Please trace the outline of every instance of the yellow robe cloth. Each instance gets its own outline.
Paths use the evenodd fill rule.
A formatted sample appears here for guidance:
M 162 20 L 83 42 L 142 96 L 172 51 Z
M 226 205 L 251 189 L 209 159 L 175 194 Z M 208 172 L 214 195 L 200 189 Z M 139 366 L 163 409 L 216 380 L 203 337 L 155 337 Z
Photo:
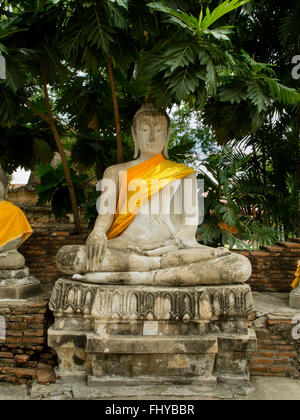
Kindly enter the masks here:
M 33 231 L 26 218 L 22 210 L 13 204 L 7 201 L 0 201 L 0 245 L 1 247 L 7 243 L 17 238 L 21 238 L 20 244 L 30 237 Z
M 183 164 L 179 164 L 165 159 L 162 154 L 159 154 L 142 163 L 130 168 L 126 171 L 127 179 L 127 183 L 121 183 L 120 192 L 117 207 L 117 211 L 112 225 L 107 235 L 108 239 L 114 238 L 120 235 L 130 224 L 134 219 L 140 207 L 142 207 L 151 197 L 153 195 L 172 182 L 183 178 L 195 172 Z M 145 181 L 138 190 L 138 200 L 132 204 L 134 197 L 137 193 L 137 191 L 128 191 L 129 183 L 134 180 L 141 180 Z
M 292 284 L 291 285 L 292 288 L 296 288 L 298 286 L 300 279 L 300 261 L 298 261 L 298 265 L 297 269 L 295 273 L 296 277 Z

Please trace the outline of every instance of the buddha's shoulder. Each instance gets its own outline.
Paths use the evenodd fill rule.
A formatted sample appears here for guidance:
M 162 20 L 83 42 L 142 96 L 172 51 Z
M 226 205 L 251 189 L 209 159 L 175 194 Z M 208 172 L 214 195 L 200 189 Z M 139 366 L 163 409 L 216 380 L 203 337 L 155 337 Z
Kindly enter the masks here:
M 131 161 L 113 165 L 107 168 L 104 173 L 104 178 L 111 178 L 119 175 L 119 172 L 128 170 L 128 169 L 136 164 L 136 161 L 135 160 Z

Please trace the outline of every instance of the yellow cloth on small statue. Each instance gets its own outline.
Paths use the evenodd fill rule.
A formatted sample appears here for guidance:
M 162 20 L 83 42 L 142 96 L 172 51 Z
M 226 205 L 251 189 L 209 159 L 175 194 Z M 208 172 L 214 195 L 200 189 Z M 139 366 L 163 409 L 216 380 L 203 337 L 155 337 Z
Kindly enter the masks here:
M 22 210 L 13 204 L 7 201 L 2 201 L 0 204 L 0 247 L 11 241 L 18 238 L 21 238 L 20 244 L 30 237 L 33 231 L 26 218 Z
M 121 183 L 120 192 L 117 207 L 117 211 L 112 225 L 107 235 L 108 239 L 114 238 L 120 235 L 130 224 L 134 219 L 140 207 L 142 207 L 151 197 L 153 195 L 172 182 L 183 178 L 195 172 L 192 169 L 185 166 L 165 159 L 162 154 L 159 154 L 142 163 L 130 168 L 126 172 L 127 178 L 127 182 Z M 134 180 L 141 180 L 145 181 L 141 186 L 138 192 L 138 200 L 132 204 L 133 198 L 137 191 L 128 191 L 129 183 Z M 132 207 L 130 212 L 128 207 Z
M 298 267 L 295 274 L 296 276 L 296 277 L 292 284 L 291 285 L 292 288 L 296 288 L 298 286 L 300 279 L 300 263 L 298 263 Z

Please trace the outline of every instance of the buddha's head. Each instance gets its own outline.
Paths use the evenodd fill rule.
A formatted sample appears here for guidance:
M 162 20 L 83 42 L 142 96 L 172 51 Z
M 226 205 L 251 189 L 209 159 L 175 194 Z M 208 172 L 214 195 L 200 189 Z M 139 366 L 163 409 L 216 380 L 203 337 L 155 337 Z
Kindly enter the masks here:
M 156 109 L 153 104 L 146 103 L 136 113 L 133 120 L 132 133 L 135 145 L 135 151 L 134 158 L 138 157 L 139 153 L 142 153 L 151 157 L 161 153 L 168 159 L 168 145 L 170 134 L 170 120 L 168 114 L 163 110 Z
M 3 185 L 0 181 L 0 202 L 3 201 L 4 201 L 5 195 L 5 190 Z

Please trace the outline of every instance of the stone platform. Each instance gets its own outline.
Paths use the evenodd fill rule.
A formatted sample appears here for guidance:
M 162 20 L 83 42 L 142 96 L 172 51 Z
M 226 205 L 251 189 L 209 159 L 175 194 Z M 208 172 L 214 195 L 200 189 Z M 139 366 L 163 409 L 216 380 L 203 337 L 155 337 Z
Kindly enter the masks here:
M 50 301 L 50 309 L 54 311 L 55 323 L 48 331 L 48 345 L 56 350 L 59 358 L 58 378 L 68 381 L 73 377 L 83 378 L 90 385 L 147 385 L 151 384 L 196 385 L 214 386 L 217 382 L 244 385 L 249 384 L 248 355 L 256 349 L 256 337 L 254 331 L 248 328 L 248 315 L 254 311 L 251 290 L 248 285 L 181 287 L 113 286 L 88 284 L 60 278 L 56 283 Z
M 26 299 L 37 294 L 40 290 L 40 283 L 35 277 L 31 276 L 27 267 L 16 270 L 0 270 L 0 299 Z

